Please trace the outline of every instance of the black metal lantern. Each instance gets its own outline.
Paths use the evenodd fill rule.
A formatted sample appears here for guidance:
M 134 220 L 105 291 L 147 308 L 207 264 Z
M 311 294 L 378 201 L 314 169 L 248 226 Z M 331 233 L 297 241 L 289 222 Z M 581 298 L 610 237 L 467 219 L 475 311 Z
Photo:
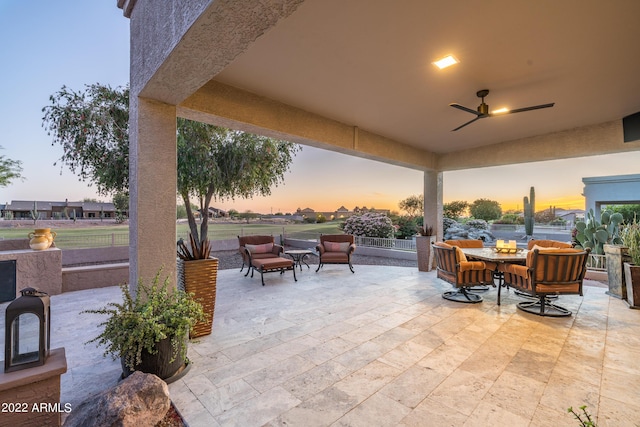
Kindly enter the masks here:
M 5 373 L 33 367 L 43 365 L 49 354 L 50 346 L 50 300 L 47 294 L 32 288 L 26 288 L 21 291 L 22 296 L 16 299 L 7 306 L 5 317 Z

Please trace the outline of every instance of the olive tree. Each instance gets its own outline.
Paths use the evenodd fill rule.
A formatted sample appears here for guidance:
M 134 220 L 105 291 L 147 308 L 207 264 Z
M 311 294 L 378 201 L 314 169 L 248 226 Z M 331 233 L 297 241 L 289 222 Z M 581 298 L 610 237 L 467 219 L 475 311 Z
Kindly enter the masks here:
M 454 220 L 458 220 L 458 218 L 462 216 L 465 211 L 470 205 L 465 201 L 451 201 L 453 202 L 443 204 L 443 216 Z
M 14 160 L 10 159 L 3 155 L 0 155 L 0 187 L 5 187 L 9 185 L 13 180 L 22 178 L 21 174 L 22 172 L 21 161 Z M 4 148 L 0 146 L 0 150 Z
M 412 195 L 400 201 L 399 204 L 400 209 L 404 210 L 411 217 L 415 217 L 423 214 L 424 210 L 424 195 Z
M 177 149 L 178 153 L 177 182 L 178 195 L 184 199 L 191 234 L 199 247 L 206 240 L 208 229 L 208 207 L 213 199 L 228 199 L 270 194 L 271 187 L 281 182 L 299 148 L 296 144 L 177 118 Z M 59 160 L 82 180 L 95 184 L 100 194 L 105 194 L 129 191 L 129 87 L 112 88 L 103 84 L 86 85 L 84 90 L 74 91 L 64 86 L 49 98 L 50 104 L 44 107 L 43 126 L 53 138 L 52 145 L 61 144 L 63 153 Z M 199 231 L 191 203 L 190 198 L 198 198 L 201 221 Z
M 477 219 L 481 219 L 487 221 L 499 219 L 502 215 L 502 210 L 500 204 L 496 201 L 491 200 L 487 199 L 477 199 L 470 205 L 469 210 L 472 216 Z
M 285 173 L 289 168 L 295 154 L 299 148 L 296 144 L 238 131 L 231 130 L 182 119 L 179 119 L 177 143 L 178 149 L 178 192 L 183 199 L 186 208 L 189 227 L 193 237 L 200 236 L 200 246 L 208 234 L 208 208 L 213 199 L 251 198 L 256 195 L 270 195 L 272 187 L 282 182 Z M 191 198 L 197 199 L 201 215 L 200 231 L 190 203 Z

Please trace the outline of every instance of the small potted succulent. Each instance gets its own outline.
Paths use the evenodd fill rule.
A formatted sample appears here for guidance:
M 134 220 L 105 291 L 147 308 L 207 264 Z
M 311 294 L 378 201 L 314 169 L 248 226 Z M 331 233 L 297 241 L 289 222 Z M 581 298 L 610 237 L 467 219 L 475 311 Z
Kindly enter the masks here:
M 123 300 L 121 303 L 111 302 L 101 309 L 86 310 L 81 313 L 108 315 L 107 319 L 99 324 L 105 328 L 98 336 L 87 342 L 107 346 L 103 355 L 121 359 L 123 371 L 122 378 L 126 377 L 136 370 L 154 374 L 169 383 L 183 375 L 189 366 L 186 356 L 189 333 L 196 322 L 204 320 L 203 308 L 190 294 L 178 289 L 169 289 L 169 277 L 160 284 L 160 270 L 149 284 L 139 281 L 135 297 L 125 283 L 120 286 Z

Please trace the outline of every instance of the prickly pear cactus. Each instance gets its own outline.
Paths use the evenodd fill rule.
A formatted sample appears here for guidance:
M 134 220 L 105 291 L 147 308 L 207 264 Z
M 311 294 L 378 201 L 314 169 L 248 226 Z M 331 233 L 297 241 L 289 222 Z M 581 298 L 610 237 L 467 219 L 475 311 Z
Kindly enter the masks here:
M 587 215 L 586 221 L 577 221 L 576 226 L 577 231 L 576 240 L 580 243 L 575 247 L 580 248 L 590 248 L 592 253 L 601 255 L 604 254 L 603 244 L 623 244 L 619 234 L 619 227 L 623 220 L 621 213 L 612 213 L 604 210 L 601 214 L 601 221 L 596 221 L 593 209 L 590 209 Z

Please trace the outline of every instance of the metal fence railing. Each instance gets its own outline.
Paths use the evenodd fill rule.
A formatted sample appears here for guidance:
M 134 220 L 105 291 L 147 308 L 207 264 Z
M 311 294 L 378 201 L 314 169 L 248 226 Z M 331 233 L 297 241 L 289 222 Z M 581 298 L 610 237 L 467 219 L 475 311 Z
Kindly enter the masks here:
M 391 249 L 411 251 L 416 251 L 415 240 L 394 239 L 386 238 L 366 237 L 360 236 L 356 236 L 355 239 L 356 245 L 370 247 L 384 248 Z
M 589 254 L 586 265 L 588 270 L 601 271 L 607 271 L 606 262 L 606 256 L 604 255 L 593 254 Z
M 129 246 L 129 233 L 125 232 L 97 235 L 60 235 L 56 237 L 55 242 L 56 246 L 62 249 L 125 246 Z M 358 246 L 381 248 L 409 251 L 416 251 L 415 239 L 394 239 L 356 236 L 355 241 Z M 318 242 L 320 234 L 316 232 L 302 231 L 297 231 L 293 228 L 275 226 L 270 230 L 262 230 L 260 234 L 271 234 L 279 241 L 280 235 L 284 238 L 306 240 Z M 590 254 L 587 263 L 587 269 L 597 271 L 606 271 L 606 255 Z M 221 240 L 234 239 L 239 235 L 251 234 L 250 230 L 239 228 L 234 230 L 228 230 L 223 236 L 217 231 L 211 234 L 210 238 Z
M 64 249 L 81 248 L 114 247 L 113 246 L 129 246 L 129 233 L 109 233 L 111 234 L 91 235 L 70 235 L 66 236 L 62 235 L 56 237 L 55 242 L 56 247 Z

